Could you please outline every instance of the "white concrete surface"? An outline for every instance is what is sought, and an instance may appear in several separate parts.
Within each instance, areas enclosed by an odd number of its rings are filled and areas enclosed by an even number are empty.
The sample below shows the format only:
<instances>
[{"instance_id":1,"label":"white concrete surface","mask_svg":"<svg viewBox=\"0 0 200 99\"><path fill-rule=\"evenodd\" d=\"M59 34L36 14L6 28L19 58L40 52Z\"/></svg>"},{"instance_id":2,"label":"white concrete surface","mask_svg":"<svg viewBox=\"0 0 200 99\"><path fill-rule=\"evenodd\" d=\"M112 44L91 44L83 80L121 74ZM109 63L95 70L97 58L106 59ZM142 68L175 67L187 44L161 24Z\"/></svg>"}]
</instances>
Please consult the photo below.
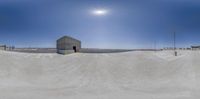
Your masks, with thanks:
<instances>
[{"instance_id":1,"label":"white concrete surface","mask_svg":"<svg viewBox=\"0 0 200 99\"><path fill-rule=\"evenodd\" d=\"M178 57L173 56L173 52L169 51L151 52L146 51L142 52L135 51L135 52L116 53L104 54L93 54L77 53L68 55L48 54L37 54L23 53L0 51L0 99L200 99L200 51L178 51Z\"/></svg>"}]
</instances>

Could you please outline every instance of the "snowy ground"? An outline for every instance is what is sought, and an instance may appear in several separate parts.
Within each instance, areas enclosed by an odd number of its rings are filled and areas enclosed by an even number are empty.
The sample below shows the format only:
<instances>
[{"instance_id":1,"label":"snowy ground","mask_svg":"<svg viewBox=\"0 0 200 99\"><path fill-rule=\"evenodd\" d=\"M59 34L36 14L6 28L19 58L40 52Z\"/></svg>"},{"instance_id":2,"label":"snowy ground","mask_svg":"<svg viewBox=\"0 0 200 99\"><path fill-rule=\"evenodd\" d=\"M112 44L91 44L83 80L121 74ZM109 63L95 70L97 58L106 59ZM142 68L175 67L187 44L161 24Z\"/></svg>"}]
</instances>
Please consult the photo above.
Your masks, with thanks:
<instances>
[{"instance_id":1,"label":"snowy ground","mask_svg":"<svg viewBox=\"0 0 200 99\"><path fill-rule=\"evenodd\" d=\"M171 51L161 51L157 52L149 51L138 51L119 53L95 54L77 53L68 55L48 54L36 54L11 52L0 51L0 99L200 99L200 51L177 51L180 53L176 58Z\"/></svg>"}]
</instances>

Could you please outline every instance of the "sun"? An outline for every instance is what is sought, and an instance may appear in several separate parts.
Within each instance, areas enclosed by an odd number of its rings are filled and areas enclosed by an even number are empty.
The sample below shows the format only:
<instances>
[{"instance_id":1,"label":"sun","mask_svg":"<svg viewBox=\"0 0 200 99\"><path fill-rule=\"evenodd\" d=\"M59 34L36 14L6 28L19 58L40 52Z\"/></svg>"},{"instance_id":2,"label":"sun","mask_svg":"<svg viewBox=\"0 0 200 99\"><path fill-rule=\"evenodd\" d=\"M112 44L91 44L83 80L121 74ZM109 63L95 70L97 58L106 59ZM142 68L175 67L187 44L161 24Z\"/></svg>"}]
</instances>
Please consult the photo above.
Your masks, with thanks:
<instances>
[{"instance_id":1,"label":"sun","mask_svg":"<svg viewBox=\"0 0 200 99\"><path fill-rule=\"evenodd\" d=\"M97 16L100 16L105 15L109 12L107 10L103 9L95 9L97 10L93 10L92 13Z\"/></svg>"}]
</instances>

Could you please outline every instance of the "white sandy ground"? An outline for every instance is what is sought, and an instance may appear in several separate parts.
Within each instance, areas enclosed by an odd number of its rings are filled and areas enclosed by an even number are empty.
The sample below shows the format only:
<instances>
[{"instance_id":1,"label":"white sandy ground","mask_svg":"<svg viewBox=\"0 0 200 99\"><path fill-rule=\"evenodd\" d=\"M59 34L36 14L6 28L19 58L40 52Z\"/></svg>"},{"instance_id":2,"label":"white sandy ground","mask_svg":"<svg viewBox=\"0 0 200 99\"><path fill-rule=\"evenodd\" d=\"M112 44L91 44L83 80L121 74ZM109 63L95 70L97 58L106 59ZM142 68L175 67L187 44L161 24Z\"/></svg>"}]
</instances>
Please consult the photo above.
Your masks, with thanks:
<instances>
[{"instance_id":1,"label":"white sandy ground","mask_svg":"<svg viewBox=\"0 0 200 99\"><path fill-rule=\"evenodd\" d=\"M180 56L174 57L172 51L162 51L156 52L140 51L120 53L100 54L95 54L77 53L68 55L48 54L34 54L0 51L0 99L200 99L200 51L178 51Z\"/></svg>"}]
</instances>

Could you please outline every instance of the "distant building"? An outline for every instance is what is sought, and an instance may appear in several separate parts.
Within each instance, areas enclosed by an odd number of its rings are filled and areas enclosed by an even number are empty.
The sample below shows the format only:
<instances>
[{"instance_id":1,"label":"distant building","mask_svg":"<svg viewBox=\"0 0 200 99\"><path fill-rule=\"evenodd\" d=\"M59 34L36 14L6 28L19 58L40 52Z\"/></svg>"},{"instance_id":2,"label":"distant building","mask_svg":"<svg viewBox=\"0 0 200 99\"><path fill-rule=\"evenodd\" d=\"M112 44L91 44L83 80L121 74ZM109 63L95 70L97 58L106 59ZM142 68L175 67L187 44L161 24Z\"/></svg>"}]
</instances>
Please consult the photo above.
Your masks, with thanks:
<instances>
[{"instance_id":1,"label":"distant building","mask_svg":"<svg viewBox=\"0 0 200 99\"><path fill-rule=\"evenodd\" d=\"M62 54L66 54L70 53L79 52L81 48L81 41L78 40L68 36L65 36L61 37L61 38L57 40L57 53Z\"/></svg>"},{"instance_id":2,"label":"distant building","mask_svg":"<svg viewBox=\"0 0 200 99\"><path fill-rule=\"evenodd\" d=\"M191 49L194 50L200 50L200 46L191 46Z\"/></svg>"},{"instance_id":3,"label":"distant building","mask_svg":"<svg viewBox=\"0 0 200 99\"><path fill-rule=\"evenodd\" d=\"M164 47L163 50L174 50L174 48L172 47Z\"/></svg>"},{"instance_id":4,"label":"distant building","mask_svg":"<svg viewBox=\"0 0 200 99\"><path fill-rule=\"evenodd\" d=\"M0 50L6 50L6 45L0 45Z\"/></svg>"}]
</instances>

